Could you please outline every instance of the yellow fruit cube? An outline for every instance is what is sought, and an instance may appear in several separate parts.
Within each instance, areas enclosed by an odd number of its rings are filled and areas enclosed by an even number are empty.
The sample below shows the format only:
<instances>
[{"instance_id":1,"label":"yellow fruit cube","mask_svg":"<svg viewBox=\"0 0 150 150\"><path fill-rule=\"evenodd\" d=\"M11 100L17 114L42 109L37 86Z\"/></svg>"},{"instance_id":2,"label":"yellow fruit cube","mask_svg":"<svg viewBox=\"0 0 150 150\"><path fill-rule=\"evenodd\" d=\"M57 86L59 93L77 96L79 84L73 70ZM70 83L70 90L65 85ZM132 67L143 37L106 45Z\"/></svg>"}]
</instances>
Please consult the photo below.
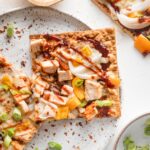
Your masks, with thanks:
<instances>
[{"instance_id":1,"label":"yellow fruit cube","mask_svg":"<svg viewBox=\"0 0 150 150\"><path fill-rule=\"evenodd\" d=\"M2 79L2 84L7 85L7 86L12 87L12 79L9 75L5 74L2 78L1 81Z\"/></svg>"},{"instance_id":2,"label":"yellow fruit cube","mask_svg":"<svg viewBox=\"0 0 150 150\"><path fill-rule=\"evenodd\" d=\"M80 100L75 96L71 98L70 98L67 104L67 105L71 111L72 110L73 110L81 104Z\"/></svg>"},{"instance_id":3,"label":"yellow fruit cube","mask_svg":"<svg viewBox=\"0 0 150 150\"><path fill-rule=\"evenodd\" d=\"M58 110L56 117L56 120L61 120L69 118L68 117L69 111L69 107L67 106L61 106L63 107L59 107Z\"/></svg>"},{"instance_id":4,"label":"yellow fruit cube","mask_svg":"<svg viewBox=\"0 0 150 150\"><path fill-rule=\"evenodd\" d=\"M78 85L76 85L79 78L75 77L72 81L72 85L74 90L74 94L75 94L78 99L79 97L79 100L84 100L85 98L85 93L84 86L82 85L78 87L76 86Z\"/></svg>"},{"instance_id":5,"label":"yellow fruit cube","mask_svg":"<svg viewBox=\"0 0 150 150\"><path fill-rule=\"evenodd\" d=\"M120 79L116 76L113 76L109 77L109 80L114 87L118 88L120 85Z\"/></svg>"},{"instance_id":6,"label":"yellow fruit cube","mask_svg":"<svg viewBox=\"0 0 150 150\"><path fill-rule=\"evenodd\" d=\"M149 40L144 36L141 34L135 38L134 44L135 48L136 48L142 53L149 53L150 51L150 40Z\"/></svg>"},{"instance_id":7,"label":"yellow fruit cube","mask_svg":"<svg viewBox=\"0 0 150 150\"><path fill-rule=\"evenodd\" d=\"M83 52L81 53L88 57L92 55L92 52L89 46L84 46L81 51Z\"/></svg>"},{"instance_id":8,"label":"yellow fruit cube","mask_svg":"<svg viewBox=\"0 0 150 150\"><path fill-rule=\"evenodd\" d=\"M75 68L76 67L80 65L81 62L82 64L82 62L81 58L77 57L74 62L73 60L72 63Z\"/></svg>"}]
</instances>

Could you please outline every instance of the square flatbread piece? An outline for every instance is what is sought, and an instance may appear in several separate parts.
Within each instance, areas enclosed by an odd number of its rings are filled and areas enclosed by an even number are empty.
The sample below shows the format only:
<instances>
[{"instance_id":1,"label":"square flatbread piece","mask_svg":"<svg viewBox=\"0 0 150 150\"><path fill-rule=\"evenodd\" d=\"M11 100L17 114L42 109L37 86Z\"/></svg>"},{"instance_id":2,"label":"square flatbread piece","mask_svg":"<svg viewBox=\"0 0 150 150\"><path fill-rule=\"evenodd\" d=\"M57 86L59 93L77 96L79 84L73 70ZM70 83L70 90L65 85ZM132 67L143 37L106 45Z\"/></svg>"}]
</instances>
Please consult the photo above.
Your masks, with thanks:
<instances>
[{"instance_id":1,"label":"square flatbread piece","mask_svg":"<svg viewBox=\"0 0 150 150\"><path fill-rule=\"evenodd\" d=\"M32 66L34 74L32 87L35 100L36 98L35 111L35 116L34 118L38 121L43 121L49 119L56 120L67 119L71 118L72 119L81 117L90 120L96 117L100 118L105 117L120 117L120 95L119 90L120 82L118 72L116 49L115 30L110 28L106 28L108 29L93 30L78 32L72 32L52 35L48 34L42 35L30 35L31 44Z\"/></svg>"}]
</instances>

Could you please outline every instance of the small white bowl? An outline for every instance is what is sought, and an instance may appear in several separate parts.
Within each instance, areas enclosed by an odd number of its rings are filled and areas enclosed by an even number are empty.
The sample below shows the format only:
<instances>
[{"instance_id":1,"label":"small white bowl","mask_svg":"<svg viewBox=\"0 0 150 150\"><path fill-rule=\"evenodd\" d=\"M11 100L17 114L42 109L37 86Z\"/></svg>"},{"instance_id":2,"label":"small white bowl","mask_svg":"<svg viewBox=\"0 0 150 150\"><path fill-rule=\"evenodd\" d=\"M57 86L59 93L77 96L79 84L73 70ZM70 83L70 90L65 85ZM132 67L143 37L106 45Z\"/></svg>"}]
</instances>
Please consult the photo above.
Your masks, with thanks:
<instances>
[{"instance_id":1,"label":"small white bowl","mask_svg":"<svg viewBox=\"0 0 150 150\"><path fill-rule=\"evenodd\" d=\"M144 124L147 119L150 119L150 113L147 113L143 115L138 117L129 123L128 124L122 131L117 139L115 143L114 150L124 150L123 142L124 140L127 136L131 136L134 141L135 141L136 145L140 146L141 144L141 146L146 144L150 144L150 137L144 135L144 130L145 126Z\"/></svg>"}]
</instances>

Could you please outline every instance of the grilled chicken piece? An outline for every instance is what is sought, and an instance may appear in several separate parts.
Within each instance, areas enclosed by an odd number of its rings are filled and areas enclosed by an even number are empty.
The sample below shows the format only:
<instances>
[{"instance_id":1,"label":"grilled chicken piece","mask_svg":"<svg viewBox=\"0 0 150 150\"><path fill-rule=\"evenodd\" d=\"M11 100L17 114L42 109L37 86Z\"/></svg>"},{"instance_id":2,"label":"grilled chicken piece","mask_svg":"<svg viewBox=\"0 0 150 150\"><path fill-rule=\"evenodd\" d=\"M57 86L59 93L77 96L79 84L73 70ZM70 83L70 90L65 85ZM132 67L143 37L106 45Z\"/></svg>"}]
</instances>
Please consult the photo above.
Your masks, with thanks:
<instances>
[{"instance_id":1,"label":"grilled chicken piece","mask_svg":"<svg viewBox=\"0 0 150 150\"><path fill-rule=\"evenodd\" d=\"M85 98L88 102L89 101L97 99L101 99L100 98L102 95L102 88L101 84L95 81L90 80L86 80L85 83Z\"/></svg>"},{"instance_id":2,"label":"grilled chicken piece","mask_svg":"<svg viewBox=\"0 0 150 150\"><path fill-rule=\"evenodd\" d=\"M28 113L29 112L29 108L26 102L24 101L22 101L18 103L21 107L21 108L24 113Z\"/></svg>"},{"instance_id":3,"label":"grilled chicken piece","mask_svg":"<svg viewBox=\"0 0 150 150\"><path fill-rule=\"evenodd\" d=\"M59 82L71 80L73 79L73 76L70 70L65 71L63 70L58 70L58 78Z\"/></svg>"},{"instance_id":4,"label":"grilled chicken piece","mask_svg":"<svg viewBox=\"0 0 150 150\"><path fill-rule=\"evenodd\" d=\"M65 105L67 103L68 99L67 97L62 96L55 94L52 92L50 92L50 96L49 101L56 104L61 105Z\"/></svg>"},{"instance_id":5,"label":"grilled chicken piece","mask_svg":"<svg viewBox=\"0 0 150 150\"><path fill-rule=\"evenodd\" d=\"M42 44L45 40L43 39L35 39L37 40L32 40L31 43L31 49L32 53L36 53L36 52L40 51Z\"/></svg>"},{"instance_id":6,"label":"grilled chicken piece","mask_svg":"<svg viewBox=\"0 0 150 150\"><path fill-rule=\"evenodd\" d=\"M63 85L61 89L61 94L67 96L71 95L72 93L73 95L73 88L71 86L67 85Z\"/></svg>"},{"instance_id":7,"label":"grilled chicken piece","mask_svg":"<svg viewBox=\"0 0 150 150\"><path fill-rule=\"evenodd\" d=\"M39 97L43 94L44 90L48 88L49 86L49 84L41 79L39 78L35 79L35 81L33 91L35 97Z\"/></svg>"},{"instance_id":8,"label":"grilled chicken piece","mask_svg":"<svg viewBox=\"0 0 150 150\"><path fill-rule=\"evenodd\" d=\"M59 64L57 60L49 60L41 62L41 65L42 69L45 73L52 74L56 72L59 66Z\"/></svg>"},{"instance_id":9,"label":"grilled chicken piece","mask_svg":"<svg viewBox=\"0 0 150 150\"><path fill-rule=\"evenodd\" d=\"M24 143L26 143L30 142L37 131L37 130L33 124L29 121L25 122L24 122L20 124L17 126L16 125L15 132L16 130L14 137L14 139L20 141Z\"/></svg>"},{"instance_id":10,"label":"grilled chicken piece","mask_svg":"<svg viewBox=\"0 0 150 150\"><path fill-rule=\"evenodd\" d=\"M97 110L95 102L92 103L88 106L85 108L85 112L84 113L85 117L88 121L95 117L98 113L98 110Z\"/></svg>"},{"instance_id":11,"label":"grilled chicken piece","mask_svg":"<svg viewBox=\"0 0 150 150\"><path fill-rule=\"evenodd\" d=\"M41 120L39 121L45 120L49 118L54 118L56 115L57 110L57 106L54 104L47 101L43 99L40 99L39 104L38 102L35 106L36 116L36 120Z\"/></svg>"}]
</instances>

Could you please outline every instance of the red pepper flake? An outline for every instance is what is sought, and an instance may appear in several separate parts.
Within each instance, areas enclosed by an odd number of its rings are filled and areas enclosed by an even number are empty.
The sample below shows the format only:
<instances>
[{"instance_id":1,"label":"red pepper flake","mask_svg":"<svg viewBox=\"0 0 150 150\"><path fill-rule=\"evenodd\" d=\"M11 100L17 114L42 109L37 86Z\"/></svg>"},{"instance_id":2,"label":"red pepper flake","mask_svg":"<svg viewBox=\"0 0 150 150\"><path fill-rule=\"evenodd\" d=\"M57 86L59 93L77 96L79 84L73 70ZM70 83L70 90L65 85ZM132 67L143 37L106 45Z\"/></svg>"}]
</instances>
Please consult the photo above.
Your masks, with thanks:
<instances>
[{"instance_id":1,"label":"red pepper flake","mask_svg":"<svg viewBox=\"0 0 150 150\"><path fill-rule=\"evenodd\" d=\"M82 122L79 122L79 126L83 127L83 126Z\"/></svg>"},{"instance_id":2,"label":"red pepper flake","mask_svg":"<svg viewBox=\"0 0 150 150\"><path fill-rule=\"evenodd\" d=\"M92 141L93 137L93 136L89 134L88 136L90 140L91 139Z\"/></svg>"},{"instance_id":3,"label":"red pepper flake","mask_svg":"<svg viewBox=\"0 0 150 150\"><path fill-rule=\"evenodd\" d=\"M4 33L6 31L4 29L0 29L0 33Z\"/></svg>"},{"instance_id":4,"label":"red pepper flake","mask_svg":"<svg viewBox=\"0 0 150 150\"><path fill-rule=\"evenodd\" d=\"M20 34L22 33L18 30L17 29L16 34Z\"/></svg>"},{"instance_id":5,"label":"red pepper flake","mask_svg":"<svg viewBox=\"0 0 150 150\"><path fill-rule=\"evenodd\" d=\"M55 127L55 124L51 124L51 127Z\"/></svg>"},{"instance_id":6,"label":"red pepper flake","mask_svg":"<svg viewBox=\"0 0 150 150\"><path fill-rule=\"evenodd\" d=\"M25 67L26 65L26 61L21 61L21 67Z\"/></svg>"},{"instance_id":7,"label":"red pepper flake","mask_svg":"<svg viewBox=\"0 0 150 150\"><path fill-rule=\"evenodd\" d=\"M28 19L27 18L25 15L24 21Z\"/></svg>"},{"instance_id":8,"label":"red pepper flake","mask_svg":"<svg viewBox=\"0 0 150 150\"><path fill-rule=\"evenodd\" d=\"M64 132L64 135L67 136L68 135L67 132Z\"/></svg>"},{"instance_id":9,"label":"red pepper flake","mask_svg":"<svg viewBox=\"0 0 150 150\"><path fill-rule=\"evenodd\" d=\"M32 24L28 26L28 28L29 30L32 26Z\"/></svg>"},{"instance_id":10,"label":"red pepper flake","mask_svg":"<svg viewBox=\"0 0 150 150\"><path fill-rule=\"evenodd\" d=\"M48 132L48 129L43 130L46 132Z\"/></svg>"}]
</instances>

